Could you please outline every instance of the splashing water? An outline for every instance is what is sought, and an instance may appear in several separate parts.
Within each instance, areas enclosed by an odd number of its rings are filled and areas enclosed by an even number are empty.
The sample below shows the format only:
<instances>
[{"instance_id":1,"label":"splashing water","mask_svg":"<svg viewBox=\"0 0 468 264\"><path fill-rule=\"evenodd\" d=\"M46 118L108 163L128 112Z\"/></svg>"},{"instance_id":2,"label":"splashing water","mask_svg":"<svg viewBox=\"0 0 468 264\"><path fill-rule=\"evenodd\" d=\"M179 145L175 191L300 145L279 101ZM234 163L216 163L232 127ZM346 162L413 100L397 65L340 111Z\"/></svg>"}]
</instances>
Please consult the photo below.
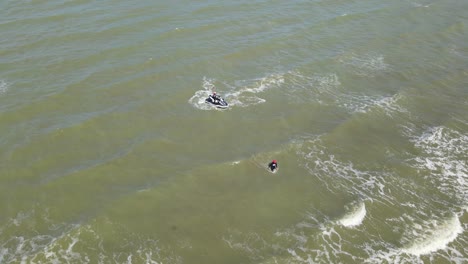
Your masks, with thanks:
<instances>
[{"instance_id":1,"label":"splashing water","mask_svg":"<svg viewBox=\"0 0 468 264\"><path fill-rule=\"evenodd\" d=\"M366 210L365 205L362 201L358 206L354 206L350 212L349 212L341 219L339 221L340 224L346 227L354 227L360 225L364 219L366 215Z\"/></svg>"},{"instance_id":2,"label":"splashing water","mask_svg":"<svg viewBox=\"0 0 468 264\"><path fill-rule=\"evenodd\" d=\"M460 222L458 217L455 215L441 223L435 221L428 223L423 227L420 225L415 226L412 232L414 234L416 230L425 234L418 237L407 247L403 249L403 252L419 256L420 255L428 254L435 251L445 248L448 244L456 239L458 235L462 233L463 229Z\"/></svg>"},{"instance_id":3,"label":"splashing water","mask_svg":"<svg viewBox=\"0 0 468 264\"><path fill-rule=\"evenodd\" d=\"M217 91L226 99L231 107L233 106L246 107L259 104L266 102L266 100L256 95L264 92L269 89L280 86L284 81L284 76L281 74L272 74L268 76L258 79L237 81L233 87L225 83L225 85L236 91L232 92ZM203 89L195 92L195 94L187 101L196 108L203 110L209 110L216 109L205 103L205 99L215 90L215 80L204 77L203 82Z\"/></svg>"}]
</instances>

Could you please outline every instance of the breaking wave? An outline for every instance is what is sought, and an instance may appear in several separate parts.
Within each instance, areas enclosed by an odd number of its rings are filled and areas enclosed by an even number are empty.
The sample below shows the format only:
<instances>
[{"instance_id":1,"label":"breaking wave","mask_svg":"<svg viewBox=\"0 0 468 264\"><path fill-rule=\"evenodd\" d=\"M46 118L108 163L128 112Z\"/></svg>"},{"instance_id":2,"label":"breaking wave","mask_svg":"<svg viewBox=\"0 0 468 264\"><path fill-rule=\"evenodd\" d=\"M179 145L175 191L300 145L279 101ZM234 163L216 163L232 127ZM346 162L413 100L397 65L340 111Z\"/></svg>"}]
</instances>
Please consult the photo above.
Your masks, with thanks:
<instances>
[{"instance_id":1,"label":"breaking wave","mask_svg":"<svg viewBox=\"0 0 468 264\"><path fill-rule=\"evenodd\" d=\"M429 221L424 225L420 225L418 224L414 225L411 231L411 236L415 236L414 240L406 247L403 250L404 253L412 254L417 256L431 253L446 248L448 244L456 239L458 235L462 233L463 229L460 222L458 217L454 214L452 217L443 221Z\"/></svg>"},{"instance_id":2,"label":"breaking wave","mask_svg":"<svg viewBox=\"0 0 468 264\"><path fill-rule=\"evenodd\" d=\"M360 225L364 219L366 215L366 211L365 204L362 202L357 205L351 206L350 211L342 218L338 221L340 224L346 227L354 227Z\"/></svg>"}]
</instances>

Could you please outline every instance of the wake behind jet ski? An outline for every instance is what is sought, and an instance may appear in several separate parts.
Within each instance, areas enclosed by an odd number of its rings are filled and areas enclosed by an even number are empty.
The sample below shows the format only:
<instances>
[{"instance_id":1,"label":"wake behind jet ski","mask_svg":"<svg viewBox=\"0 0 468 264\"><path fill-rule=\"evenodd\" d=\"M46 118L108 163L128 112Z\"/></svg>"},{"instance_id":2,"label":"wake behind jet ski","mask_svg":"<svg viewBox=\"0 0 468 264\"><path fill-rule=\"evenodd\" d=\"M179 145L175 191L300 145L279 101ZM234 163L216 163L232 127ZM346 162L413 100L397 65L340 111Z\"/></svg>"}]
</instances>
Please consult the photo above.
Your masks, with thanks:
<instances>
[{"instance_id":1,"label":"wake behind jet ski","mask_svg":"<svg viewBox=\"0 0 468 264\"><path fill-rule=\"evenodd\" d=\"M226 108L228 107L228 103L222 98L214 92L204 101L207 103L209 103L219 108Z\"/></svg>"}]
</instances>

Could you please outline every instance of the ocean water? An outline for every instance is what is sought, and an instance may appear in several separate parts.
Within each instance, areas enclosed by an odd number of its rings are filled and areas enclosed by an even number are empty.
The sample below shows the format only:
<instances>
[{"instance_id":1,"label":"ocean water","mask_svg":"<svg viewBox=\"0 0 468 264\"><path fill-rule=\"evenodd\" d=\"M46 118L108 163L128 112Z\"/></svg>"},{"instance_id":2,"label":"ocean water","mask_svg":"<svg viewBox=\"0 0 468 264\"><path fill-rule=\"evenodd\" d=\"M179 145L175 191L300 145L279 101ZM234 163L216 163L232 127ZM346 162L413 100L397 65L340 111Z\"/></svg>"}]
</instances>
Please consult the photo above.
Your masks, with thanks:
<instances>
[{"instance_id":1,"label":"ocean water","mask_svg":"<svg viewBox=\"0 0 468 264\"><path fill-rule=\"evenodd\" d=\"M68 0L0 1L0 263L105 263L212 264L389 263L468 263L468 26L468 1L454 0L343 1L339 0L176 1ZM225 111L210 107L203 100L214 90L231 104ZM278 160L279 171L273 175L265 168L272 159Z\"/></svg>"}]
</instances>

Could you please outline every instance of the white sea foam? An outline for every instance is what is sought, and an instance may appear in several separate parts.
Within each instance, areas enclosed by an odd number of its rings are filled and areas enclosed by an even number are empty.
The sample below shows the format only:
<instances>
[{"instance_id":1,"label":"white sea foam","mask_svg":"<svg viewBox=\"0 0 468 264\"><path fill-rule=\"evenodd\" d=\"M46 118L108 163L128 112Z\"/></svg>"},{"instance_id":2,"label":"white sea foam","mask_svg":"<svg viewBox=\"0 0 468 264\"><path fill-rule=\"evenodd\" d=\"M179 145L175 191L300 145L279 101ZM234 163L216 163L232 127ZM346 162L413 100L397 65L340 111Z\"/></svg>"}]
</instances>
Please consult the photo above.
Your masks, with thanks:
<instances>
[{"instance_id":1,"label":"white sea foam","mask_svg":"<svg viewBox=\"0 0 468 264\"><path fill-rule=\"evenodd\" d=\"M0 80L0 95L1 95L7 92L7 91L9 87L8 83L6 81L2 80Z\"/></svg>"},{"instance_id":2,"label":"white sea foam","mask_svg":"<svg viewBox=\"0 0 468 264\"><path fill-rule=\"evenodd\" d=\"M427 8L434 3L425 3L415 2L411 2L413 6L418 8L422 7Z\"/></svg>"},{"instance_id":3,"label":"white sea foam","mask_svg":"<svg viewBox=\"0 0 468 264\"><path fill-rule=\"evenodd\" d=\"M211 93L211 91L207 90L199 90L195 92L195 93L188 101L190 104L199 109L204 110L215 110L218 108L213 107L205 102L205 100Z\"/></svg>"},{"instance_id":4,"label":"white sea foam","mask_svg":"<svg viewBox=\"0 0 468 264\"><path fill-rule=\"evenodd\" d=\"M405 108L400 105L400 103L403 98L402 94L397 94L390 96L374 96L355 94L341 94L337 99L336 104L342 107L350 110L354 112L366 113L372 110L383 111L387 116L392 117L396 113L406 113L408 112Z\"/></svg>"},{"instance_id":5,"label":"white sea foam","mask_svg":"<svg viewBox=\"0 0 468 264\"><path fill-rule=\"evenodd\" d=\"M388 70L389 66L384 60L384 56L382 54L372 53L368 53L360 55L353 53L345 54L339 57L339 61L343 64L350 67L351 70L356 74L361 76L372 77L376 75L377 73L382 72Z\"/></svg>"},{"instance_id":6,"label":"white sea foam","mask_svg":"<svg viewBox=\"0 0 468 264\"><path fill-rule=\"evenodd\" d=\"M284 74L272 74L261 78L251 80L247 80L237 81L233 88L237 91L226 94L230 103L235 106L246 107L266 102L266 100L256 95L256 94L260 94L268 90L279 86L284 83Z\"/></svg>"},{"instance_id":7,"label":"white sea foam","mask_svg":"<svg viewBox=\"0 0 468 264\"><path fill-rule=\"evenodd\" d=\"M230 230L228 235L222 238L225 243L232 249L241 251L247 254L251 260L258 261L261 257L261 253L264 248L268 246L268 243L257 233L253 232L247 233L243 233L239 231L235 230Z\"/></svg>"},{"instance_id":8,"label":"white sea foam","mask_svg":"<svg viewBox=\"0 0 468 264\"><path fill-rule=\"evenodd\" d=\"M245 87L241 88L241 92L258 93L259 93L263 92L271 88L276 87L284 83L284 74L276 73L275 74L271 74L265 77L260 78L251 80L243 81L238 81L237 80L236 85L243 86Z\"/></svg>"},{"instance_id":9,"label":"white sea foam","mask_svg":"<svg viewBox=\"0 0 468 264\"><path fill-rule=\"evenodd\" d=\"M384 97L378 100L374 101L374 102L373 106L378 107L384 111L386 115L392 117L394 113L408 113L408 109L403 108L400 104L401 99L402 101L403 95L399 94L395 94L395 95L387 97Z\"/></svg>"},{"instance_id":10,"label":"white sea foam","mask_svg":"<svg viewBox=\"0 0 468 264\"><path fill-rule=\"evenodd\" d=\"M410 245L403 249L404 253L412 254L417 256L426 254L443 249L451 242L455 240L459 234L463 233L463 229L460 222L458 217L455 215L441 223L437 221L430 221L424 226L425 230L417 230L415 233L417 234L421 231L425 233L420 237L415 237L413 242ZM414 226L415 229L422 229L422 226Z\"/></svg>"},{"instance_id":11,"label":"white sea foam","mask_svg":"<svg viewBox=\"0 0 468 264\"><path fill-rule=\"evenodd\" d=\"M365 205L362 201L358 206L352 206L350 211L341 219L339 221L340 224L346 227L354 227L360 225L363 221L366 215L366 209Z\"/></svg>"},{"instance_id":12,"label":"white sea foam","mask_svg":"<svg viewBox=\"0 0 468 264\"><path fill-rule=\"evenodd\" d=\"M275 238L273 241L267 240L257 233L245 233L238 231L230 231L228 236L222 238L228 246L233 249L245 253L253 262L254 260L257 264L259 260L264 260L260 263L277 263L276 258L270 259L265 261L264 256L264 252L275 252L277 256L281 255L281 263L314 263L318 261L330 260L330 257L336 254L343 253L340 248L341 239L339 234L332 229L323 227L323 231L319 236L311 235L311 232L317 231L319 225L311 223L309 218L298 224L288 228L279 230L274 233ZM321 245L321 249L310 248L310 242L313 240L314 245L317 241ZM305 226L304 222L309 222Z\"/></svg>"},{"instance_id":13,"label":"white sea foam","mask_svg":"<svg viewBox=\"0 0 468 264\"><path fill-rule=\"evenodd\" d=\"M195 92L195 94L187 101L196 108L203 110L220 110L205 103L205 99L214 91L218 92L228 102L230 106L246 107L266 102L266 100L256 95L275 87L279 87L284 82L284 78L283 74L272 74L265 77L257 79L237 81L235 85L223 84L225 86L235 91L220 91L214 86L215 80L204 77L203 82L203 89Z\"/></svg>"},{"instance_id":14,"label":"white sea foam","mask_svg":"<svg viewBox=\"0 0 468 264\"><path fill-rule=\"evenodd\" d=\"M213 107L205 102L205 99L216 90L214 84L215 80L204 77L202 85L203 89L201 90L196 91L195 93L188 101L191 105L199 109L204 110L214 110L219 109L214 107ZM215 91L219 92L218 90Z\"/></svg>"},{"instance_id":15,"label":"white sea foam","mask_svg":"<svg viewBox=\"0 0 468 264\"><path fill-rule=\"evenodd\" d=\"M32 264L38 259L46 259L48 263L63 263L64 261L68 263L88 263L93 262L92 256L85 253L80 253L75 247L95 247L99 252L99 263L123 263L122 259L126 259L128 263L152 263L156 264L160 263L181 263L180 257L174 256L170 250L166 251L158 247L158 242L151 239L146 240L138 237L132 237L131 241L136 241L134 245L138 249L129 253L119 252L109 252L103 245L103 238L95 231L91 225L76 225L61 236L53 238L43 247L34 254L28 253ZM118 229L121 234L127 231Z\"/></svg>"},{"instance_id":16,"label":"white sea foam","mask_svg":"<svg viewBox=\"0 0 468 264\"><path fill-rule=\"evenodd\" d=\"M353 112L366 112L373 108L382 109L386 115L391 116L395 112L406 112L408 111L399 105L400 101L404 96L397 94L391 96L373 95L350 93L348 89L341 88L342 85L337 75L333 73L329 74L315 74L311 76L306 76L297 71L291 71L287 73L288 87L288 96L293 98L297 101L315 101L318 103L327 105L330 104L351 110Z\"/></svg>"},{"instance_id":17,"label":"white sea foam","mask_svg":"<svg viewBox=\"0 0 468 264\"><path fill-rule=\"evenodd\" d=\"M457 239L463 230L457 218L444 221L442 211L438 216L434 216L434 211L429 207L430 203L418 204L408 202L403 204L410 213L392 223L388 223L390 227L395 227L394 232L400 234L408 229L401 244L407 245L406 249L398 248L392 243L381 241L381 237L369 233L370 240L369 244L354 245L360 249L366 251L369 257L362 259L356 258L356 262L367 262L372 263L376 262L405 263L423 263L419 257L422 254L435 254L443 258L451 259L455 258L464 259L463 252L457 253L455 249L434 253L435 249L448 248L447 244ZM297 144L297 154L303 157L305 166L313 176L321 180L326 188L333 192L342 192L346 190L361 197L390 205L400 204L390 190L397 189L412 196L414 189L402 179L394 176L391 172L358 170L352 163L340 160L334 156L330 149L323 146L322 140L319 135L316 139L304 140L301 144ZM332 225L324 223L320 243L327 246L322 251L332 255L347 254L340 249L348 243L346 234L339 232ZM335 222L346 227L355 227L363 223L367 213L364 203L354 205L352 209L348 210L344 217ZM296 229L285 233L299 234L310 228L314 229L314 224L305 221L300 223ZM327 260L333 263L333 258L315 252L316 248L308 248L307 252L319 257L320 261ZM420 138L416 142L422 142L430 138L439 138L436 133L430 133ZM461 135L452 131L450 138L459 140ZM462 155L463 146L457 150L452 151L457 155ZM458 248L461 242L456 242L454 248ZM437 154L443 156L448 154L443 152ZM392 187L387 191L387 185ZM426 221L431 216L433 220ZM448 143L447 138L442 141ZM431 148L430 152L437 152ZM413 128L407 130L413 132ZM430 214L427 210L432 210Z\"/></svg>"},{"instance_id":18,"label":"white sea foam","mask_svg":"<svg viewBox=\"0 0 468 264\"><path fill-rule=\"evenodd\" d=\"M305 167L311 175L318 177L329 190L331 192L340 192L346 188L361 197L372 199L377 195L381 198L387 197L385 186L385 181L391 174L390 172L376 171L367 171L357 169L351 161L342 161L335 157L327 148L323 146L320 138L310 140L306 141L302 144L297 145L296 153L303 158ZM330 184L330 176L334 179L333 184Z\"/></svg>"},{"instance_id":19,"label":"white sea foam","mask_svg":"<svg viewBox=\"0 0 468 264\"><path fill-rule=\"evenodd\" d=\"M240 251L247 255L251 260L256 262L260 259L262 263L332 263L341 262L343 255L354 263L425 263L420 255L431 254L438 250L445 249L436 255L453 263L463 263L467 260L463 252L450 247L449 243L458 240L463 229L457 216L443 220L428 220L417 223L420 219L407 214L403 219L394 219L399 223L404 222L411 227L406 234L407 248L398 248L393 244L382 239L379 234L368 234L366 242L355 244L349 234L340 232L335 226L336 222L319 216L321 212L307 213L304 219L297 224L276 231L274 240L268 240L257 233L232 232L222 239L233 249ZM358 223L364 209L363 202L355 205L353 221L348 222L354 224ZM279 262L277 258L265 259L264 251L273 252L282 256ZM353 254L348 251L350 247L367 253L360 256ZM464 240L458 243L464 244Z\"/></svg>"},{"instance_id":20,"label":"white sea foam","mask_svg":"<svg viewBox=\"0 0 468 264\"><path fill-rule=\"evenodd\" d=\"M38 233L31 236L20 235L12 236L6 240L0 241L0 263L43 263L44 259L47 263L87 263L94 262L93 257L81 251L81 247L90 248L95 248L99 253L99 263L106 263L110 262L115 263L122 262L123 255L127 258L131 258L132 262L153 263L160 263L156 261L164 263L181 263L180 257L173 254L171 249L160 249L156 240L148 240L132 237L129 241L136 241L139 247L138 251L126 254L107 251L103 246L103 238L94 230L92 225L88 225L57 223L51 221L47 210L41 210L38 214L36 209L31 211L18 213L16 217L8 221L2 228L8 228L10 232L16 229L23 230L26 225L29 229L32 223L37 217L37 213L49 226L47 233ZM129 233L117 226L113 229L119 229L119 233ZM112 225L110 221L106 224ZM134 236L130 232L129 236Z\"/></svg>"},{"instance_id":21,"label":"white sea foam","mask_svg":"<svg viewBox=\"0 0 468 264\"><path fill-rule=\"evenodd\" d=\"M434 183L435 186L445 193L455 193L465 205L468 204L468 166L466 156L468 152L468 135L443 127L434 127L425 132L420 137L413 137L412 140L417 148L422 149L422 154L408 161L410 165L420 170L429 171L430 175L425 177Z\"/></svg>"},{"instance_id":22,"label":"white sea foam","mask_svg":"<svg viewBox=\"0 0 468 264\"><path fill-rule=\"evenodd\" d=\"M317 101L322 103L321 99L325 100L327 96L328 97L335 98L337 95L337 87L341 85L341 84L337 75L333 73L327 74L314 74L310 76L305 75L298 71L291 71L286 74L288 84L288 88L285 92L289 93L288 95L295 98L297 100L308 100Z\"/></svg>"},{"instance_id":23,"label":"white sea foam","mask_svg":"<svg viewBox=\"0 0 468 264\"><path fill-rule=\"evenodd\" d=\"M343 89L340 80L336 74L315 74L311 76L306 76L297 71L291 71L286 75L288 83L288 89L286 92L288 96L299 102L310 101L314 101L320 104L338 106L349 110L353 112L358 112L365 113L371 110L383 111L387 116L392 117L396 113L404 113L408 112L401 104L404 98L403 94L385 95L369 95L356 93L352 93L347 89Z\"/></svg>"}]
</instances>

